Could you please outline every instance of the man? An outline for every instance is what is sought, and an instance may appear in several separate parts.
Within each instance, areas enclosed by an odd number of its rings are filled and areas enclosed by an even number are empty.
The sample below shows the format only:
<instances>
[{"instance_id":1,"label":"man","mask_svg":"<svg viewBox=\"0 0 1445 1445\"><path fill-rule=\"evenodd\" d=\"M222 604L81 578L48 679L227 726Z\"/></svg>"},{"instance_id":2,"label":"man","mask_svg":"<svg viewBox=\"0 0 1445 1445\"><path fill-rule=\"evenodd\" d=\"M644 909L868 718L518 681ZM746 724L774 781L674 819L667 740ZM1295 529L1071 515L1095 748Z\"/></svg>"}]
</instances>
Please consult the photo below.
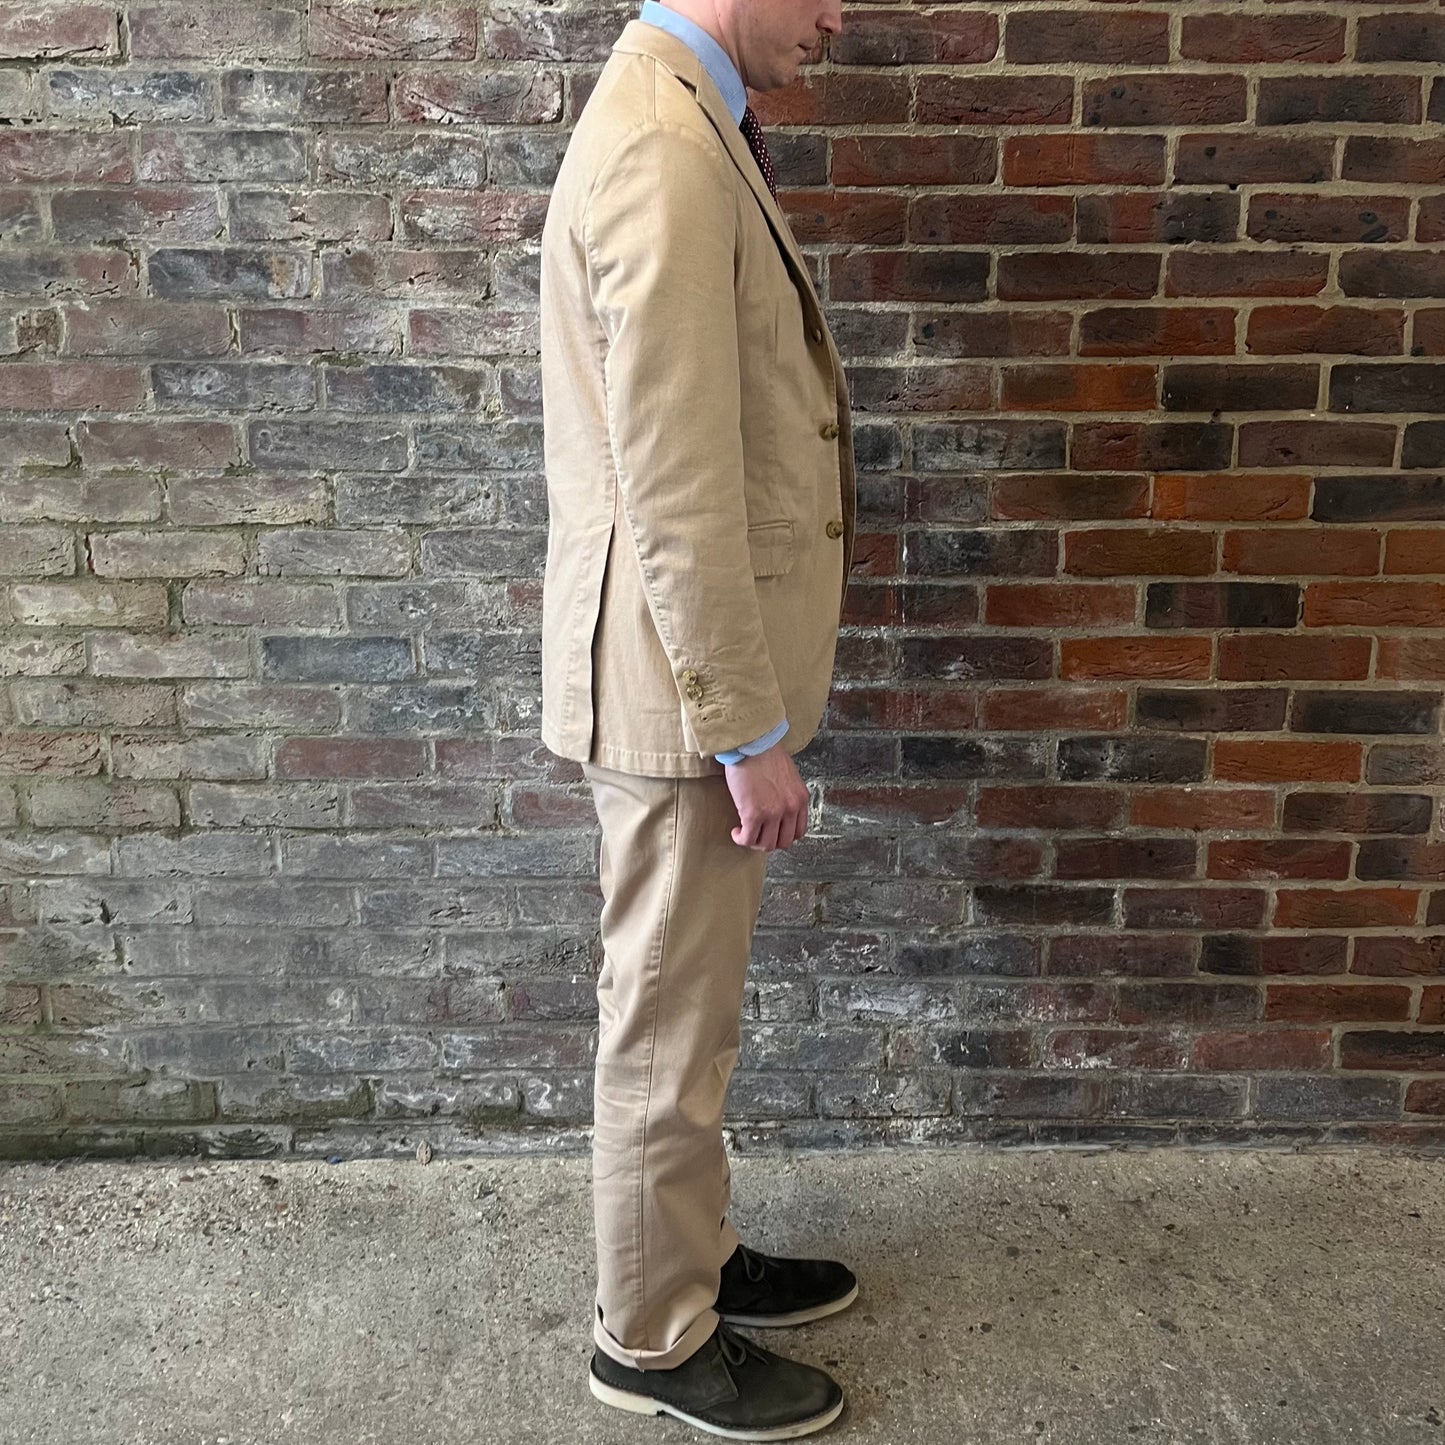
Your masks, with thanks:
<instances>
[{"instance_id":1,"label":"man","mask_svg":"<svg viewBox=\"0 0 1445 1445\"><path fill-rule=\"evenodd\" d=\"M583 765L601 824L602 937L593 1162L598 1281L589 1384L597 1398L628 1411L669 1413L729 1439L787 1439L823 1428L842 1411L843 1392L825 1372L764 1350L731 1327L797 1324L844 1309L858 1294L852 1272L834 1261L777 1259L746 1248L728 1220L729 1169L721 1132L725 1092L739 1053L741 996L768 856L807 833L809 797L791 757L815 735L827 700L854 528L854 473L845 374L801 254L778 205L766 142L745 93L788 85L820 37L842 29L838 0L653 0L623 32L578 122L555 187L543 236L541 295L543 397L550 528L543 610L543 742Z\"/></svg>"}]
</instances>

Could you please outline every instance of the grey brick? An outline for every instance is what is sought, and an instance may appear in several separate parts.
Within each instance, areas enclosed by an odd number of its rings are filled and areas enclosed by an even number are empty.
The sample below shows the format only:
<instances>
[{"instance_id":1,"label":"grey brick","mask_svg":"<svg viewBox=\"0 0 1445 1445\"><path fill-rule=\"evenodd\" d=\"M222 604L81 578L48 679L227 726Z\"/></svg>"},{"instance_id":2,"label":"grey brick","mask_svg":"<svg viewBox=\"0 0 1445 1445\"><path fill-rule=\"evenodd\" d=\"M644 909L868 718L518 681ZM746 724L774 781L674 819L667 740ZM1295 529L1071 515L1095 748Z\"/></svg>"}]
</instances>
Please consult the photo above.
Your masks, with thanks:
<instances>
[{"instance_id":1,"label":"grey brick","mask_svg":"<svg viewBox=\"0 0 1445 1445\"><path fill-rule=\"evenodd\" d=\"M151 122L184 123L208 120L214 112L214 90L211 76L191 71L88 67L84 69L50 70L44 73L49 117L53 120L107 122L116 126Z\"/></svg>"},{"instance_id":2,"label":"grey brick","mask_svg":"<svg viewBox=\"0 0 1445 1445\"><path fill-rule=\"evenodd\" d=\"M262 575L301 576L405 576L411 569L411 544L406 534L398 531L365 530L351 531L318 528L276 531L264 535L260 540L258 567Z\"/></svg>"},{"instance_id":3,"label":"grey brick","mask_svg":"<svg viewBox=\"0 0 1445 1445\"><path fill-rule=\"evenodd\" d=\"M946 1072L903 1075L871 1073L822 1074L817 1081L817 1100L819 1112L825 1117L844 1118L942 1115L950 1112L951 1078Z\"/></svg>"},{"instance_id":4,"label":"grey brick","mask_svg":"<svg viewBox=\"0 0 1445 1445\"><path fill-rule=\"evenodd\" d=\"M884 1030L838 1027L822 1032L815 1025L749 1024L742 1025L740 1067L752 1069L777 1069L798 1070L810 1074L822 1070L882 1068L884 1058Z\"/></svg>"},{"instance_id":5,"label":"grey brick","mask_svg":"<svg viewBox=\"0 0 1445 1445\"><path fill-rule=\"evenodd\" d=\"M58 779L32 783L29 790L29 813L36 827L83 827L106 831L128 831L133 829L176 826L180 820L180 807L176 789L162 784L98 779Z\"/></svg>"},{"instance_id":6,"label":"grey brick","mask_svg":"<svg viewBox=\"0 0 1445 1445\"><path fill-rule=\"evenodd\" d=\"M254 363L200 362L159 363L150 369L153 390L157 406L162 409L260 412L310 409L315 404L317 392L316 378L308 367Z\"/></svg>"},{"instance_id":7,"label":"grey brick","mask_svg":"<svg viewBox=\"0 0 1445 1445\"><path fill-rule=\"evenodd\" d=\"M377 470L402 472L408 465L407 428L375 422L285 421L253 421L248 428L249 453L253 464L289 471Z\"/></svg>"},{"instance_id":8,"label":"grey brick","mask_svg":"<svg viewBox=\"0 0 1445 1445\"><path fill-rule=\"evenodd\" d=\"M189 788L188 820L192 825L228 828L275 827L332 829L338 825L340 818L340 797L338 789L330 784L298 783L272 785L204 783L197 782Z\"/></svg>"},{"instance_id":9,"label":"grey brick","mask_svg":"<svg viewBox=\"0 0 1445 1445\"><path fill-rule=\"evenodd\" d=\"M161 248L150 255L148 266L151 288L156 297L173 300L216 299L274 299L303 297L310 291L312 275L310 257L297 251L243 248L187 249Z\"/></svg>"},{"instance_id":10,"label":"grey brick","mask_svg":"<svg viewBox=\"0 0 1445 1445\"><path fill-rule=\"evenodd\" d=\"M495 712L474 686L449 683L417 683L379 688L358 688L348 691L345 698L345 724L351 732L389 736L425 733L453 734L496 726Z\"/></svg>"},{"instance_id":11,"label":"grey brick","mask_svg":"<svg viewBox=\"0 0 1445 1445\"><path fill-rule=\"evenodd\" d=\"M146 683L100 683L66 680L22 680L11 685L16 722L27 725L62 726L148 727L173 725L177 720L176 690L172 687Z\"/></svg>"},{"instance_id":12,"label":"grey brick","mask_svg":"<svg viewBox=\"0 0 1445 1445\"><path fill-rule=\"evenodd\" d=\"M542 1023L498 1025L471 1032L447 1031L440 1033L440 1058L438 1067L445 1073L466 1072L478 1069L570 1069L588 1064L593 1057L595 1042L594 1031L581 1027Z\"/></svg>"},{"instance_id":13,"label":"grey brick","mask_svg":"<svg viewBox=\"0 0 1445 1445\"><path fill-rule=\"evenodd\" d=\"M413 676L415 671L410 643L404 638L380 636L340 638L270 636L261 638L263 675L271 679L308 682L335 681L376 681L399 680Z\"/></svg>"},{"instance_id":14,"label":"grey brick","mask_svg":"<svg viewBox=\"0 0 1445 1445\"><path fill-rule=\"evenodd\" d=\"M330 67L311 71L252 68L225 70L220 78L222 112L227 118L248 124L269 125L312 123L342 124L386 121L386 77L380 72Z\"/></svg>"},{"instance_id":15,"label":"grey brick","mask_svg":"<svg viewBox=\"0 0 1445 1445\"><path fill-rule=\"evenodd\" d=\"M143 180L214 182L236 180L283 182L307 179L306 147L304 137L278 131L211 128L205 131L158 130L142 134L138 148L137 176Z\"/></svg>"}]
</instances>

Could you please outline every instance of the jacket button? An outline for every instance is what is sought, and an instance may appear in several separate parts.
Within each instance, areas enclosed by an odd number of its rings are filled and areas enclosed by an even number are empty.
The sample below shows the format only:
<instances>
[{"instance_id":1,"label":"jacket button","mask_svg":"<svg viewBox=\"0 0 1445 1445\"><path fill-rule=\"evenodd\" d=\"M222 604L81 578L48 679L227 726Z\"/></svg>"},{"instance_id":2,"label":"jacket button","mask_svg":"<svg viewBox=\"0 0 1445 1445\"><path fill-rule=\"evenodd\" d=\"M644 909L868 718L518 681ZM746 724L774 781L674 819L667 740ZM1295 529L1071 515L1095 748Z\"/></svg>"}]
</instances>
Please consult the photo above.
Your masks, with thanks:
<instances>
[{"instance_id":1,"label":"jacket button","mask_svg":"<svg viewBox=\"0 0 1445 1445\"><path fill-rule=\"evenodd\" d=\"M831 539L836 539L841 538L844 532L844 527L842 522L834 520L830 520L826 525L825 529L827 536Z\"/></svg>"},{"instance_id":2,"label":"jacket button","mask_svg":"<svg viewBox=\"0 0 1445 1445\"><path fill-rule=\"evenodd\" d=\"M824 341L824 330L820 327L814 327L812 331L812 338L815 343L821 345Z\"/></svg>"},{"instance_id":3,"label":"jacket button","mask_svg":"<svg viewBox=\"0 0 1445 1445\"><path fill-rule=\"evenodd\" d=\"M820 430L820 434L824 440L835 440L840 434L840 426L835 422L830 422L823 425Z\"/></svg>"}]
</instances>

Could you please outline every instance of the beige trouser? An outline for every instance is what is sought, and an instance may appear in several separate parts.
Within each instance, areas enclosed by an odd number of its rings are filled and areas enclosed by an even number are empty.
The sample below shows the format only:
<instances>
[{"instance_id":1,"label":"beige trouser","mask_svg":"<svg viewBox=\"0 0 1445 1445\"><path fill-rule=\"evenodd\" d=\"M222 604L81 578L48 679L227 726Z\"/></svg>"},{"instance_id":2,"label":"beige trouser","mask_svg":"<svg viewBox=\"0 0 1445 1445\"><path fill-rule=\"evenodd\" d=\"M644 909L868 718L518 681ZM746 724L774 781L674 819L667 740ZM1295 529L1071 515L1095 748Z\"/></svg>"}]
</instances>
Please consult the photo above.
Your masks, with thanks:
<instances>
[{"instance_id":1,"label":"beige trouser","mask_svg":"<svg viewBox=\"0 0 1445 1445\"><path fill-rule=\"evenodd\" d=\"M599 1029L594 1092L593 1186L598 1273L594 1338L599 1349L633 1369L667 1369L685 1361L715 1329L720 1267L739 1241L728 1220L730 1173L721 1133L725 1093L738 1056L743 988L768 855L735 845L729 833L739 820L723 775L677 778L643 777L583 763L603 831L599 863L604 959L598 983Z\"/></svg>"}]
</instances>

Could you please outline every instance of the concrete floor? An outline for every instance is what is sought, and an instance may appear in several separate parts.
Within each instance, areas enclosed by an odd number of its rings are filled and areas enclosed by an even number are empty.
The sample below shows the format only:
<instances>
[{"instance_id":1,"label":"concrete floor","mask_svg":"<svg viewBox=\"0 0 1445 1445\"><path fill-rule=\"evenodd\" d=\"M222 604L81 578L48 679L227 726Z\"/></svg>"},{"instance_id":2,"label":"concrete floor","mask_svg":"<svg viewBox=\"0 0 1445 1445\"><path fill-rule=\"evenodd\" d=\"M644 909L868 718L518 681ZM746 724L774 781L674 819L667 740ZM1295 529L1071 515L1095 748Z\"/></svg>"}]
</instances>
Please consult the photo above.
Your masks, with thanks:
<instances>
[{"instance_id":1,"label":"concrete floor","mask_svg":"<svg viewBox=\"0 0 1445 1445\"><path fill-rule=\"evenodd\" d=\"M757 1332L764 1343L832 1368L849 1393L849 1409L820 1440L899 1445L1445 1445L1445 1158L1360 1150L889 1151L737 1158L733 1215L747 1241L772 1253L833 1253L858 1269L863 1295L849 1312L800 1330ZM676 1421L626 1416L595 1403L584 1383L593 1284L587 1159L526 1157L417 1162L66 1163L0 1166L0 1442L16 1445L656 1445L707 1439Z\"/></svg>"}]
</instances>

